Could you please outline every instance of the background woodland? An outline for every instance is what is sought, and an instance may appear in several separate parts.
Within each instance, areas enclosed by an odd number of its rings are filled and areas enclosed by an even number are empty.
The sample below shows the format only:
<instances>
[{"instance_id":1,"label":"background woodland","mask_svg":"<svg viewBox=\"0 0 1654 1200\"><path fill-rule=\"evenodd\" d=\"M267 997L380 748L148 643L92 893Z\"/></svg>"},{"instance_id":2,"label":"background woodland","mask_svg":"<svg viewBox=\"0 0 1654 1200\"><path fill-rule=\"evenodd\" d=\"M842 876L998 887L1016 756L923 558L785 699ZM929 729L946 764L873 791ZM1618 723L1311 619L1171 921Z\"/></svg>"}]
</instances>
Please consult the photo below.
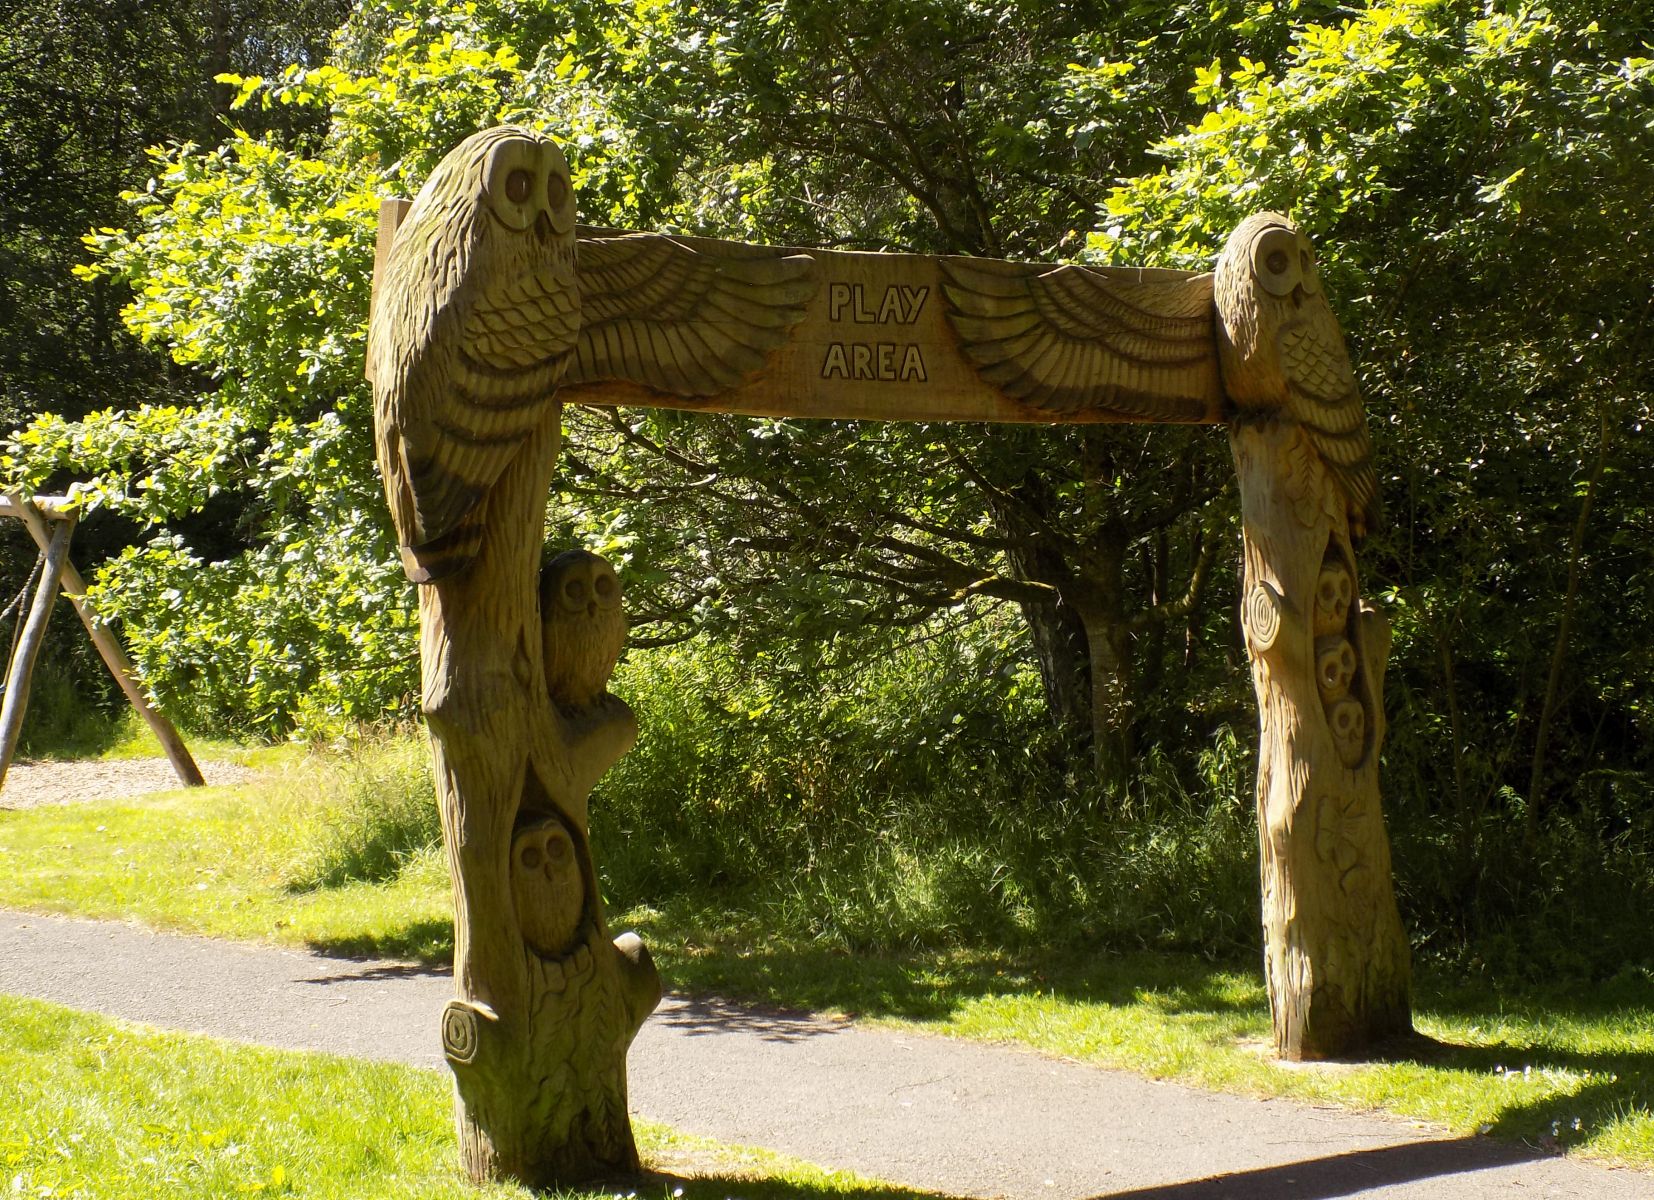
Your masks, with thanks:
<instances>
[{"instance_id":1,"label":"background woodland","mask_svg":"<svg viewBox=\"0 0 1654 1200\"><path fill-rule=\"evenodd\" d=\"M546 128L569 152L584 222L779 243L1206 269L1232 226L1256 209L1289 210L1313 238L1364 389L1388 521L1364 547L1364 587L1395 624L1383 779L1403 913L1424 958L1459 972L1597 977L1654 963L1654 498L1653 237L1654 9L1422 0L1086 4L997 0L510 2L9 0L0 40L0 469L7 489L75 492L85 507L75 554L164 708L193 729L261 738L313 737L412 717L417 678L412 588L401 578L372 456L371 403L361 369L378 200L412 195L439 156L470 131L505 120ZM606 885L620 900L751 904L773 923L852 946L992 940L1251 952L1258 939L1252 780L1255 713L1237 622L1238 504L1222 431L1119 426L1064 429L803 422L570 409L547 546L583 545L615 562L627 589L635 636L614 688L639 710L645 735L594 801L595 843L649 848L614 855ZM32 737L115 708L79 630L62 619ZM34 548L14 529L0 549L7 594L27 577Z\"/></svg>"}]
</instances>

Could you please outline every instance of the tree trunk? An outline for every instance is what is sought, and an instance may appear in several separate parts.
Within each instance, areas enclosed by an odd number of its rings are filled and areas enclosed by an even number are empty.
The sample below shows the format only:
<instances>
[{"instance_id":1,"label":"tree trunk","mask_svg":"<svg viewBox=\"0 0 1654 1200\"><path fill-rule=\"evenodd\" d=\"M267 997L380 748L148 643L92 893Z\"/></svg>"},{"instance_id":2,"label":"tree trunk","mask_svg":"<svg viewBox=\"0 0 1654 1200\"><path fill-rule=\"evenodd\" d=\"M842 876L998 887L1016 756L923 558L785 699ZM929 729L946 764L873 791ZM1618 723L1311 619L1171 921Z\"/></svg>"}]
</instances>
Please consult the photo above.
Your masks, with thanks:
<instances>
[{"instance_id":1,"label":"tree trunk","mask_svg":"<svg viewBox=\"0 0 1654 1200\"><path fill-rule=\"evenodd\" d=\"M629 711L612 698L601 728L577 727L549 700L536 583L545 500L561 434L555 416L526 445L490 494L482 552L467 570L420 588L423 703L431 732L442 821L454 888L456 997L442 1013L442 1042L455 1077L462 1165L473 1180L506 1179L541 1187L638 1169L627 1107L624 1054L659 995L659 979L641 943L631 935L609 940L588 839L587 791L636 735Z\"/></svg>"},{"instance_id":2,"label":"tree trunk","mask_svg":"<svg viewBox=\"0 0 1654 1200\"><path fill-rule=\"evenodd\" d=\"M1260 713L1260 748L1257 786L1266 971L1277 1051L1289 1061L1345 1056L1380 1038L1410 1030L1409 951L1392 891L1390 854L1378 793L1378 763L1385 727L1381 698L1390 634L1384 617L1359 599L1346 511L1300 426L1268 420L1232 426L1231 440L1242 496L1245 569L1242 614Z\"/></svg>"}]
</instances>

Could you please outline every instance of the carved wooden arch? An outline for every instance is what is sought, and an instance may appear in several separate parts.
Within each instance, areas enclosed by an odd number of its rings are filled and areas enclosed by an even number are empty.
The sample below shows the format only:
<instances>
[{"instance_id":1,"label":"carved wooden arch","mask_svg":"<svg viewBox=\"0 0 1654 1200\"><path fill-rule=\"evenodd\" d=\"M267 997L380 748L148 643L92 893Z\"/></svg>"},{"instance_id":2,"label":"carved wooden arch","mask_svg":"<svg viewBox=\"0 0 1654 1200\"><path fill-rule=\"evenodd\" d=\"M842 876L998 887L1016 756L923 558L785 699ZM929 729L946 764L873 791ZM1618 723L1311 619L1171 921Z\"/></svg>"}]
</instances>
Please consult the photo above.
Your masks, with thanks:
<instances>
[{"instance_id":1,"label":"carved wooden arch","mask_svg":"<svg viewBox=\"0 0 1654 1200\"><path fill-rule=\"evenodd\" d=\"M1242 616L1260 711L1258 805L1266 971L1278 1053L1289 1059L1341 1056L1410 1027L1408 950L1395 903L1377 780L1388 625L1359 595L1353 545L1376 507L1363 415L1337 324L1320 291L1309 243L1285 217L1261 213L1236 229L1212 273L1026 264L964 258L780 248L574 226L565 164L541 135L503 128L470 138L447 157L417 200L383 205L369 353L380 461L410 577L420 582L422 685L456 901L456 996L443 1015L442 1040L456 1079L461 1156L470 1175L545 1185L637 1168L625 1093L625 1050L659 995L658 975L635 936L609 936L587 839L588 790L637 736L630 710L604 689L623 628L605 609L605 563L566 554L539 576L542 517L560 441L560 403L650 406L783 417L1030 422L1134 421L1226 424L1241 484L1245 567ZM455 181L464 167L477 178L471 193Z\"/></svg>"}]
</instances>

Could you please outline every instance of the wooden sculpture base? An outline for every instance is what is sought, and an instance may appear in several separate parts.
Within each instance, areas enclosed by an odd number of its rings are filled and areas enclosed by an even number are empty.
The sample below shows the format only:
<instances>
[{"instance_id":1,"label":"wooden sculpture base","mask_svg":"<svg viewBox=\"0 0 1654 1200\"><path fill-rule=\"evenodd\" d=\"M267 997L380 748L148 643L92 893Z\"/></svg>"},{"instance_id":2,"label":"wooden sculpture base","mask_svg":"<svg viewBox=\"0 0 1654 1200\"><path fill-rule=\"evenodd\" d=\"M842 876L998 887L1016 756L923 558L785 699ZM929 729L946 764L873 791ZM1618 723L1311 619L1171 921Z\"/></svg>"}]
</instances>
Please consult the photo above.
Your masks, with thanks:
<instances>
[{"instance_id":1,"label":"wooden sculpture base","mask_svg":"<svg viewBox=\"0 0 1654 1200\"><path fill-rule=\"evenodd\" d=\"M1409 951L1394 898L1389 847L1379 800L1378 761L1385 729L1381 698L1390 634L1383 616L1359 599L1344 507L1300 426L1269 420L1232 427L1231 443L1241 489L1245 567L1242 614L1260 714L1260 746L1257 788L1266 973L1277 1053L1291 1061L1349 1056L1377 1040L1410 1030Z\"/></svg>"},{"instance_id":2,"label":"wooden sculpture base","mask_svg":"<svg viewBox=\"0 0 1654 1200\"><path fill-rule=\"evenodd\" d=\"M476 1182L502 1178L540 1187L635 1171L639 1167L627 1110L625 1052L660 995L659 976L637 937L609 939L588 841L587 790L635 738L635 724L624 705L608 696L600 714L573 722L548 698L537 588L541 519L560 435L555 413L496 486L481 552L467 572L420 588L423 701L433 745L439 801L454 890L456 997L442 1014L442 1042L456 1081L460 1153L463 1167Z\"/></svg>"}]
</instances>

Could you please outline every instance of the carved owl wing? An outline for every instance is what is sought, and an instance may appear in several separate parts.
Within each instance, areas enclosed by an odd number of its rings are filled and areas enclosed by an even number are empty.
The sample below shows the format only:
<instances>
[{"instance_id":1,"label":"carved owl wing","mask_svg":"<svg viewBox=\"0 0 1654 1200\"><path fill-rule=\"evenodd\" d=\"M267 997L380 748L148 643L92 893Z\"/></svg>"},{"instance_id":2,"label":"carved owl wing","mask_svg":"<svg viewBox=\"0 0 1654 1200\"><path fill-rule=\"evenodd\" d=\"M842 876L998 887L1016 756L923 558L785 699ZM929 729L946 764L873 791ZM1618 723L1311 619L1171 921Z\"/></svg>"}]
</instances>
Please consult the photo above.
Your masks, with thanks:
<instances>
[{"instance_id":1,"label":"carved owl wing","mask_svg":"<svg viewBox=\"0 0 1654 1200\"><path fill-rule=\"evenodd\" d=\"M620 378L680 396L706 396L725 390L762 366L768 354L785 342L817 287L815 260L806 255L783 256L758 248L692 246L664 235L638 234L604 238L580 238L576 251L583 326L564 380L570 384Z\"/></svg>"},{"instance_id":2,"label":"carved owl wing","mask_svg":"<svg viewBox=\"0 0 1654 1200\"><path fill-rule=\"evenodd\" d=\"M1380 523L1377 482L1371 461L1371 449L1360 392L1336 320L1323 297L1316 295L1306 305L1307 319L1289 322L1279 332L1280 362L1287 384L1288 414L1306 430L1319 455L1345 494L1357 538Z\"/></svg>"},{"instance_id":3,"label":"carved owl wing","mask_svg":"<svg viewBox=\"0 0 1654 1200\"><path fill-rule=\"evenodd\" d=\"M964 351L984 380L1034 407L1055 414L1106 412L1129 420L1196 421L1216 410L1221 394L1214 326L1211 276L1141 270L1097 269L952 258L941 260L951 323Z\"/></svg>"}]
</instances>

